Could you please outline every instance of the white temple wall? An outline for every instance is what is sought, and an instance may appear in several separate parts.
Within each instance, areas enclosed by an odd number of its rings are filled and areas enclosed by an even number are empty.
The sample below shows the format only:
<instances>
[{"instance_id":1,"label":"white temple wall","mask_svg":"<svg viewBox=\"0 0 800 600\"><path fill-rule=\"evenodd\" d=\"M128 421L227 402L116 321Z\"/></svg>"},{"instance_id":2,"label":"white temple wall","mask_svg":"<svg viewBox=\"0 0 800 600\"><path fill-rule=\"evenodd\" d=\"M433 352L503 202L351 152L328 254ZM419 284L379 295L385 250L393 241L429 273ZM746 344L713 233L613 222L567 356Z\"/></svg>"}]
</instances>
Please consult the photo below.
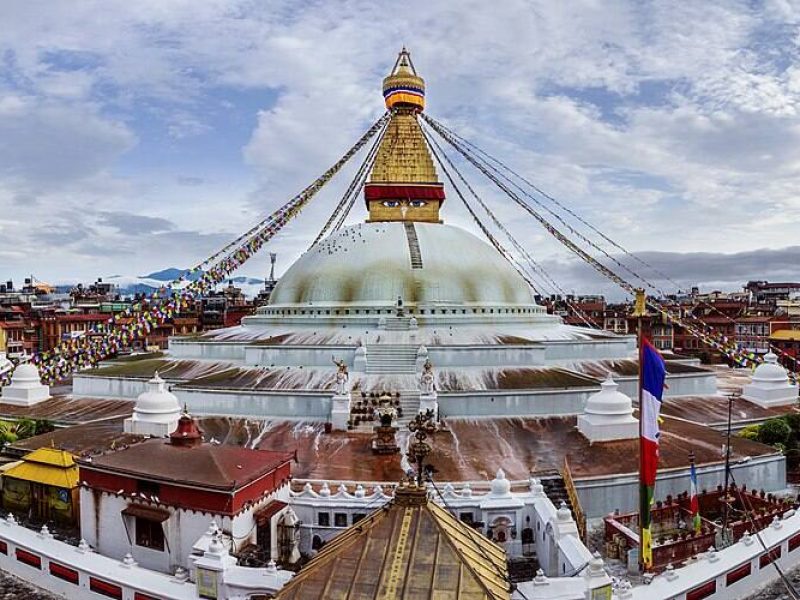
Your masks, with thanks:
<instances>
[{"instance_id":1,"label":"white temple wall","mask_svg":"<svg viewBox=\"0 0 800 600\"><path fill-rule=\"evenodd\" d=\"M664 397L669 398L684 396L717 395L717 378L714 372L704 372L668 374L666 381L668 388L664 390ZM638 398L638 376L630 376L626 377L614 377L615 382L619 383L619 391L634 399Z\"/></svg>"},{"instance_id":2,"label":"white temple wall","mask_svg":"<svg viewBox=\"0 0 800 600\"><path fill-rule=\"evenodd\" d=\"M244 362L249 365L264 366L275 366L279 367L288 366L318 367L335 368L332 361L332 356L339 360L344 360L348 367L352 370L356 346L337 345L311 346L277 345L279 346L250 346L244 347Z\"/></svg>"},{"instance_id":3,"label":"white temple wall","mask_svg":"<svg viewBox=\"0 0 800 600\"><path fill-rule=\"evenodd\" d=\"M231 391L219 389L189 389L173 388L173 392L181 403L186 403L190 412L196 415L215 415L280 418L291 419L307 419L329 421L332 403L330 392L314 392L288 391L276 393L266 392Z\"/></svg>"},{"instance_id":4,"label":"white temple wall","mask_svg":"<svg viewBox=\"0 0 800 600\"><path fill-rule=\"evenodd\" d=\"M636 338L631 336L621 336L618 338L607 340L577 341L573 340L548 340L545 347L546 351L545 356L546 362L553 363L576 360L587 360L636 358Z\"/></svg>"},{"instance_id":5,"label":"white temple wall","mask_svg":"<svg viewBox=\"0 0 800 600\"><path fill-rule=\"evenodd\" d=\"M187 558L192 552L192 547L208 528L213 515L165 507L171 515L163 524L165 535L165 547L164 551L141 547L135 543L135 525L133 517L124 517L121 513L132 501L126 497L103 493L96 493L86 488L81 488L81 533L85 540L99 552L108 556L120 558L129 553L144 567L166 573L172 573L177 565L189 568ZM230 517L217 518L218 525L225 531L230 531ZM95 512L95 498L99 498L99 510ZM124 518L130 520L126 529Z\"/></svg>"},{"instance_id":6,"label":"white temple wall","mask_svg":"<svg viewBox=\"0 0 800 600\"><path fill-rule=\"evenodd\" d=\"M117 398L134 400L141 394L147 391L147 385L148 377L136 379L105 376L97 376L76 374L73 379L73 396L95 397L102 398Z\"/></svg>"},{"instance_id":7,"label":"white temple wall","mask_svg":"<svg viewBox=\"0 0 800 600\"><path fill-rule=\"evenodd\" d=\"M243 342L202 341L195 339L169 338L169 353L171 358L182 359L200 359L223 360L233 362L238 362L245 361L245 351L247 347Z\"/></svg>"},{"instance_id":8,"label":"white temple wall","mask_svg":"<svg viewBox=\"0 0 800 600\"><path fill-rule=\"evenodd\" d=\"M529 367L545 364L545 347L541 345L519 346L498 344L496 345L470 345L458 346L454 345L438 346L427 346L428 356L433 365L437 368L482 367Z\"/></svg>"},{"instance_id":9,"label":"white temple wall","mask_svg":"<svg viewBox=\"0 0 800 600\"><path fill-rule=\"evenodd\" d=\"M439 416L454 418L479 418L494 417L498 418L528 416L570 415L581 413L589 396L598 390L594 388L571 388L567 390L554 390L521 392L496 390L483 392L473 391L438 393Z\"/></svg>"},{"instance_id":10,"label":"white temple wall","mask_svg":"<svg viewBox=\"0 0 800 600\"><path fill-rule=\"evenodd\" d=\"M622 512L632 512L638 510L639 479L637 474L590 478L575 478L575 484L583 510L589 518L602 517L618 509ZM784 455L776 454L731 464L731 469L738 484L747 484L749 488L756 482L758 488L769 492L784 490L786 486L786 464ZM657 500L666 498L670 494L674 496L689 489L688 457L685 469L659 470L654 496ZM724 483L724 464L697 466L698 484L700 489L711 490Z\"/></svg>"}]
</instances>

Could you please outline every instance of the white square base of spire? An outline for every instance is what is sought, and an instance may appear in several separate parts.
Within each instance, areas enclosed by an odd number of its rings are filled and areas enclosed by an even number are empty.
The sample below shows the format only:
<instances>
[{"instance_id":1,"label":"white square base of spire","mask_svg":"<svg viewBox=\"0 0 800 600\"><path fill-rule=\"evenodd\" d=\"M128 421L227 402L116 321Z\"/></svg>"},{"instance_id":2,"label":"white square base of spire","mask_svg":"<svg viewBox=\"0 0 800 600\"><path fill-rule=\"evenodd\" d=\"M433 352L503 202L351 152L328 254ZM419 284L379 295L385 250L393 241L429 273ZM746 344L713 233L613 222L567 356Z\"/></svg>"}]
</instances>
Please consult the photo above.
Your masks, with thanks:
<instances>
[{"instance_id":1,"label":"white square base of spire","mask_svg":"<svg viewBox=\"0 0 800 600\"><path fill-rule=\"evenodd\" d=\"M599 415L587 414L580 414L577 420L577 427L581 434L588 439L590 443L630 439L634 439L639 437L639 421L633 417L613 418L607 418Z\"/></svg>"},{"instance_id":2,"label":"white square base of spire","mask_svg":"<svg viewBox=\"0 0 800 600\"><path fill-rule=\"evenodd\" d=\"M742 397L746 400L765 408L780 406L788 406L797 404L798 400L798 385L787 384L778 386L766 386L755 384L744 385Z\"/></svg>"}]
</instances>

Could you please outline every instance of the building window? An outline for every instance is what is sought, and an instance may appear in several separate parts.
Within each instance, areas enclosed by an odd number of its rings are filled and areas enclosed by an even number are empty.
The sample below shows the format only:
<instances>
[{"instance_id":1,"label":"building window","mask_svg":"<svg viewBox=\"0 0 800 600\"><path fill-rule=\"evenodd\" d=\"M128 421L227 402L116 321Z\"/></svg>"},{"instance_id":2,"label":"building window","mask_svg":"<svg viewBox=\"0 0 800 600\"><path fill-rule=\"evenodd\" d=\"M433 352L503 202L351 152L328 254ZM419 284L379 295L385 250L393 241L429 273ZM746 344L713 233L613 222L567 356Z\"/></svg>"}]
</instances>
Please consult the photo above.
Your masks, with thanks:
<instances>
[{"instance_id":1,"label":"building window","mask_svg":"<svg viewBox=\"0 0 800 600\"><path fill-rule=\"evenodd\" d=\"M164 534L162 526L160 522L142 518L143 517L136 517L136 545L161 551L164 551Z\"/></svg>"},{"instance_id":2,"label":"building window","mask_svg":"<svg viewBox=\"0 0 800 600\"><path fill-rule=\"evenodd\" d=\"M159 496L160 492L160 485L154 482L143 480L137 480L137 492L144 495L149 496Z\"/></svg>"},{"instance_id":3,"label":"building window","mask_svg":"<svg viewBox=\"0 0 800 600\"><path fill-rule=\"evenodd\" d=\"M334 525L337 527L347 527L348 523L347 514L345 513L334 513Z\"/></svg>"},{"instance_id":4,"label":"building window","mask_svg":"<svg viewBox=\"0 0 800 600\"><path fill-rule=\"evenodd\" d=\"M321 526L326 527L330 526L330 513L326 512L319 512L318 515L318 525Z\"/></svg>"},{"instance_id":5,"label":"building window","mask_svg":"<svg viewBox=\"0 0 800 600\"><path fill-rule=\"evenodd\" d=\"M461 512L459 515L459 519L463 522L471 525L474 521L474 514L471 512Z\"/></svg>"},{"instance_id":6,"label":"building window","mask_svg":"<svg viewBox=\"0 0 800 600\"><path fill-rule=\"evenodd\" d=\"M366 514L360 513L355 513L352 520L353 524L354 524L366 517Z\"/></svg>"}]
</instances>

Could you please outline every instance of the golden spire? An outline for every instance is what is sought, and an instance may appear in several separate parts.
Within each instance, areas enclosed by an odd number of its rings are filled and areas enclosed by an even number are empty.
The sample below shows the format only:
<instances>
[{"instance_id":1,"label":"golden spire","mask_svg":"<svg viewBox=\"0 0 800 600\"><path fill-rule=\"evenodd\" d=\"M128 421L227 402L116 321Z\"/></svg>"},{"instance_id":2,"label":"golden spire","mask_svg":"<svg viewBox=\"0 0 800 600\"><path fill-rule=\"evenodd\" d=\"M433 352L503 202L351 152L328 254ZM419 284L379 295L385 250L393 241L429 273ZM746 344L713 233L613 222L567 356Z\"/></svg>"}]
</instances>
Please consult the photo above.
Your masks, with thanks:
<instances>
[{"instance_id":1,"label":"golden spire","mask_svg":"<svg viewBox=\"0 0 800 600\"><path fill-rule=\"evenodd\" d=\"M425 85L424 80L418 76L411 60L411 56L407 49L403 47L397 59L390 75L383 79L383 94L387 108L404 107L419 111L424 110Z\"/></svg>"},{"instance_id":2,"label":"golden spire","mask_svg":"<svg viewBox=\"0 0 800 600\"><path fill-rule=\"evenodd\" d=\"M408 50L404 47L399 54L390 75L384 79L383 89L386 105L393 113L382 140L368 182L365 187L365 198L369 212L369 221L440 222L439 209L445 198L443 186L439 180L431 154L416 115L424 109L425 81L417 75Z\"/></svg>"}]
</instances>

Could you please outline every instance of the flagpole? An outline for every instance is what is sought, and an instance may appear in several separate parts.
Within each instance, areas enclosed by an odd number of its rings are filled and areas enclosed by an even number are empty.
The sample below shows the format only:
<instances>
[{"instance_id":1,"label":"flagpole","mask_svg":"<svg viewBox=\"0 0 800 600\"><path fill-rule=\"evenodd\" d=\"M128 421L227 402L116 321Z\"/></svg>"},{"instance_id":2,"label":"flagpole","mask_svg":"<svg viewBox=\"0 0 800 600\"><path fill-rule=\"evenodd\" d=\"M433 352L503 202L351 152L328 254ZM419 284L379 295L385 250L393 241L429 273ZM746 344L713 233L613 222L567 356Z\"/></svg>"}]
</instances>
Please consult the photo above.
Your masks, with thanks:
<instances>
[{"instance_id":1,"label":"flagpole","mask_svg":"<svg viewBox=\"0 0 800 600\"><path fill-rule=\"evenodd\" d=\"M636 288L635 300L633 316L637 319L637 339L639 372L638 389L639 417L639 538L640 542L638 562L640 571L644 572L645 568L644 557L644 525L646 512L649 508L645 491L642 483L644 479L644 457L643 416L642 412L643 406L643 329L643 318L646 312L646 302L645 293L642 288Z\"/></svg>"}]
</instances>

